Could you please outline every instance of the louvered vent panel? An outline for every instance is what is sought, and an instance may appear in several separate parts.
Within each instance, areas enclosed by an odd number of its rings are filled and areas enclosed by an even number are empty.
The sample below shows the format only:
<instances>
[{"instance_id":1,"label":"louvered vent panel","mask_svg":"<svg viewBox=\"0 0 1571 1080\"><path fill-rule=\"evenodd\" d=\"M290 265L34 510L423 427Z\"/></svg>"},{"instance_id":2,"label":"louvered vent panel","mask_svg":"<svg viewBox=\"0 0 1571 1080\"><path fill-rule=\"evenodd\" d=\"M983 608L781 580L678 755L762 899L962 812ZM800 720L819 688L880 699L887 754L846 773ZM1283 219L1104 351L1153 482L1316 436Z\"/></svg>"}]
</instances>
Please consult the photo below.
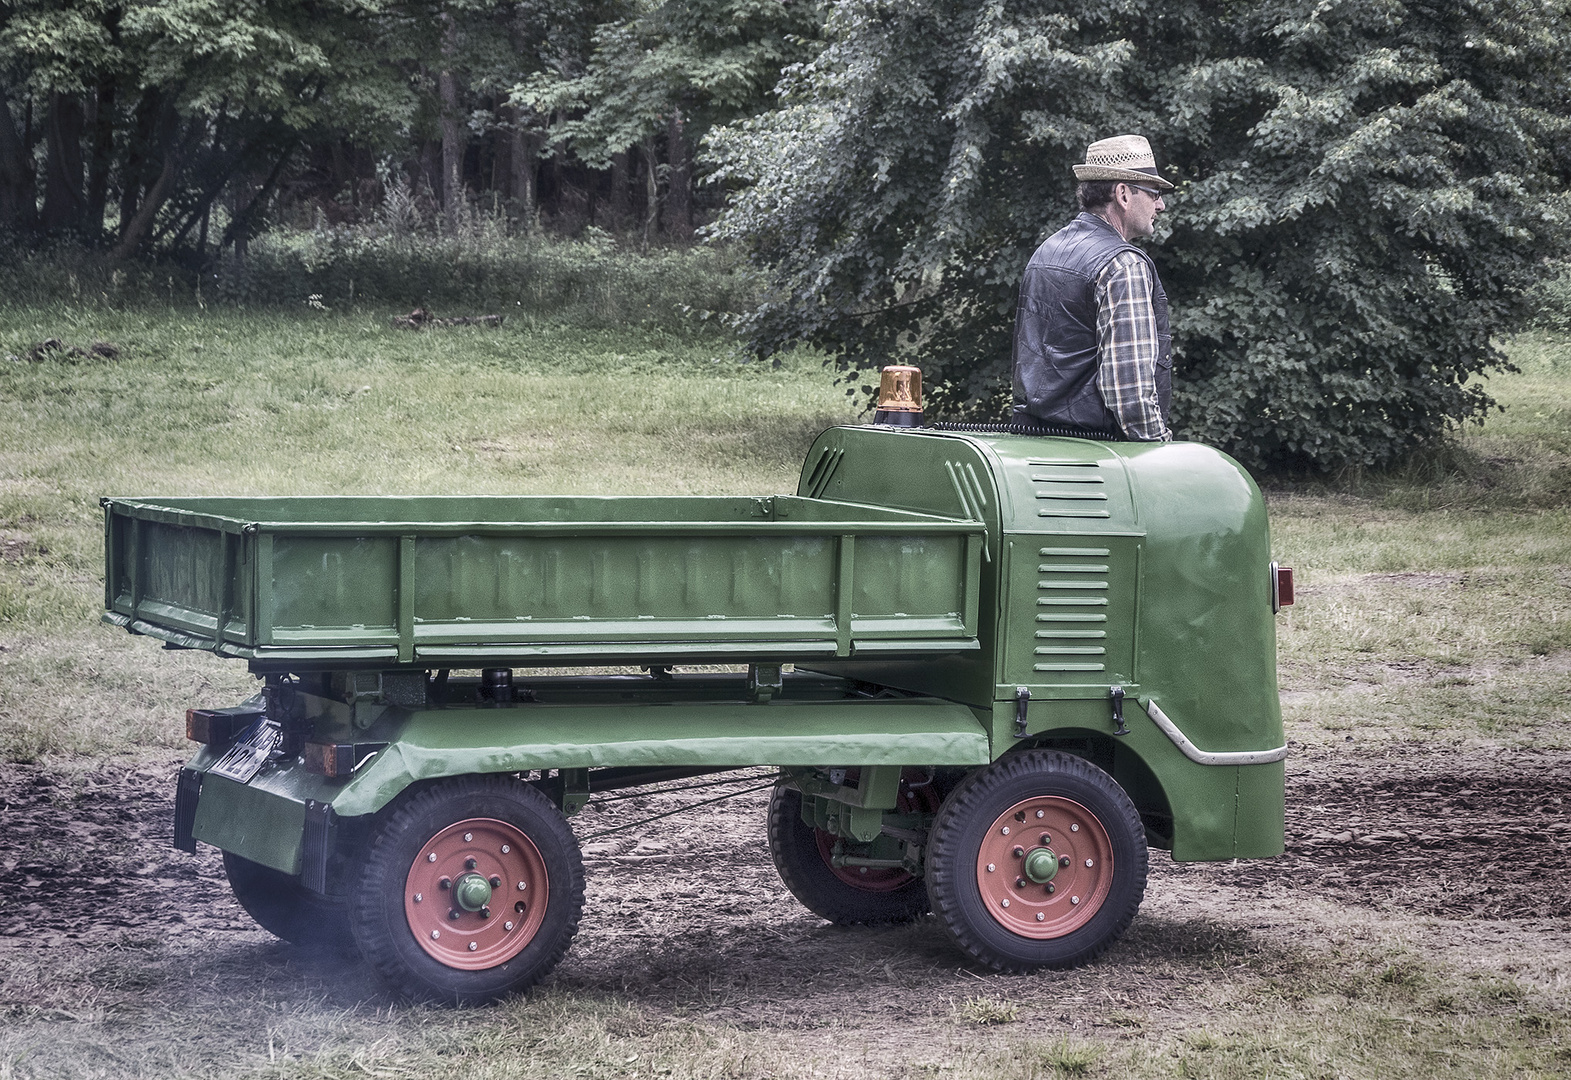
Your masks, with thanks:
<instances>
[{"instance_id":1,"label":"louvered vent panel","mask_svg":"<svg viewBox=\"0 0 1571 1080\"><path fill-rule=\"evenodd\" d=\"M843 448L833 447L825 447L809 472L803 488L805 496L813 498L821 498L828 487L838 468L844 453Z\"/></svg>"},{"instance_id":2,"label":"louvered vent panel","mask_svg":"<svg viewBox=\"0 0 1571 1080\"><path fill-rule=\"evenodd\" d=\"M1045 680L1084 681L1084 676L1107 671L1110 548L1100 547L1043 547L1039 551L1033 670Z\"/></svg>"},{"instance_id":3,"label":"louvered vent panel","mask_svg":"<svg viewBox=\"0 0 1571 1080\"><path fill-rule=\"evenodd\" d=\"M1049 460L1030 460L1032 486L1038 505L1038 516L1046 518L1109 518L1108 498L1102 473L1096 462Z\"/></svg>"}]
</instances>

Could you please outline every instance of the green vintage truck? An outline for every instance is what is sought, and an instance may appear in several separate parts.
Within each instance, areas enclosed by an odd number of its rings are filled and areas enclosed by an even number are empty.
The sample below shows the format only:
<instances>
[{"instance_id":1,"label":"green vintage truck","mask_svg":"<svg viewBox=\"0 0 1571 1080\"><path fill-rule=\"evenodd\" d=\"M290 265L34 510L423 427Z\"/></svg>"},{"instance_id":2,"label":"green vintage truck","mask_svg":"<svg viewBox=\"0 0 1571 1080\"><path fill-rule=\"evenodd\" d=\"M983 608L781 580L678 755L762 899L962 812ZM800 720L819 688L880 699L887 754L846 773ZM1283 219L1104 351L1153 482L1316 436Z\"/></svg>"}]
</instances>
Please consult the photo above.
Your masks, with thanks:
<instances>
[{"instance_id":1,"label":"green vintage truck","mask_svg":"<svg viewBox=\"0 0 1571 1080\"><path fill-rule=\"evenodd\" d=\"M349 943L405 994L464 1003L489 1000L534 984L563 957L581 917L585 875L570 818L596 793L762 766L778 769L765 831L783 882L811 911L842 925L936 916L967 955L1000 971L1079 965L1102 953L1128 927L1145 893L1148 844L1184 861L1268 857L1283 851L1284 741L1276 683L1274 611L1291 599L1291 572L1272 563L1265 507L1251 477L1225 455L1199 444L1147 444L883 425L830 428L809 449L795 495L762 497L105 498L106 623L247 662L263 686L236 707L190 709L186 734L201 746L177 779L174 844L217 846L238 901L268 930L295 943Z\"/></svg>"}]
</instances>

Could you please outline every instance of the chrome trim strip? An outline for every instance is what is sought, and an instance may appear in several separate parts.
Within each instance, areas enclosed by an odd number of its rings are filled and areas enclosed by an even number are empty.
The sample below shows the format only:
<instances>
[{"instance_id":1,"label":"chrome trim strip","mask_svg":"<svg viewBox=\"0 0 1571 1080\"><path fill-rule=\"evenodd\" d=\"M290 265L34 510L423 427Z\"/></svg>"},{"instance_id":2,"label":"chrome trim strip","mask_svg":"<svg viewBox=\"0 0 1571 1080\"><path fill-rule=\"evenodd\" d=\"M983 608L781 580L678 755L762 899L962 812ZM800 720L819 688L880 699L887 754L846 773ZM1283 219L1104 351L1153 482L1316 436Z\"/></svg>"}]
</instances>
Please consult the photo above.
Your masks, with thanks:
<instances>
[{"instance_id":1,"label":"chrome trim strip","mask_svg":"<svg viewBox=\"0 0 1571 1080\"><path fill-rule=\"evenodd\" d=\"M1287 745L1264 751L1211 752L1202 751L1194 745L1152 699L1142 699L1141 704L1151 720L1178 748L1188 759L1202 765L1249 765L1271 763L1284 760L1290 752Z\"/></svg>"}]
</instances>

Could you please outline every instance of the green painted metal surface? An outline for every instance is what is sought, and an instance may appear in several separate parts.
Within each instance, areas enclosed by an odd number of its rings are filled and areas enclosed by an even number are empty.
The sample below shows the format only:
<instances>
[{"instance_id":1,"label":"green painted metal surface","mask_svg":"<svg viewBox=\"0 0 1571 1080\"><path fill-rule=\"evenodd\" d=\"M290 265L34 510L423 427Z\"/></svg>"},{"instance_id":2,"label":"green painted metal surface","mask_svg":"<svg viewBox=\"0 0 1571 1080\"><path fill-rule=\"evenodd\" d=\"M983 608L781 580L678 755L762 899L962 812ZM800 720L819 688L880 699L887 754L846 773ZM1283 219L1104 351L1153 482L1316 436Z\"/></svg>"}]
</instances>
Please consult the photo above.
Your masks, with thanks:
<instances>
[{"instance_id":1,"label":"green painted metal surface","mask_svg":"<svg viewBox=\"0 0 1571 1080\"><path fill-rule=\"evenodd\" d=\"M977 653L932 665L896 659L859 677L993 708L992 741L995 757L1021 743L1014 736L1015 694L1028 689L1027 730L1031 740L1087 738L1107 743L1112 732L1110 687L1123 686L1132 731L1118 742L1154 775L1173 821L1173 855L1180 860L1279 854L1282 849L1280 765L1197 765L1144 715L1138 700L1155 701L1196 748L1208 752L1268 751L1285 746L1275 674L1275 628L1270 603L1270 539L1264 504L1249 474L1224 454L1199 444L1106 443L1076 439L843 427L823 432L806 457L798 493L978 520L988 535ZM849 669L831 662L813 667L842 674Z\"/></svg>"},{"instance_id":2,"label":"green painted metal surface","mask_svg":"<svg viewBox=\"0 0 1571 1080\"><path fill-rule=\"evenodd\" d=\"M476 912L487 906L491 899L492 889L488 881L479 874L470 872L460 876L453 885L453 894L458 906L467 911Z\"/></svg>"},{"instance_id":3,"label":"green painted metal surface","mask_svg":"<svg viewBox=\"0 0 1571 1080\"><path fill-rule=\"evenodd\" d=\"M1028 745L1062 746L1107 766L1180 860L1276 855L1283 849L1283 769L1280 760L1248 765L1236 754L1272 755L1284 742L1276 686L1268 524L1258 489L1231 458L1197 444L1115 444L1083 440L851 427L827 430L808 453L795 498L199 499L106 501L106 621L179 644L247 658L263 670L368 672L509 664L743 660L802 667L906 690L916 699L658 701L647 691L513 708L384 708L364 713L371 731L343 736L360 706L322 707L317 736L388 743L347 782L327 784L292 767L266 770L246 788L218 782L199 809L196 835L281 869L298 858L298 820L274 802L328 801L345 818L374 812L415 781L464 773L625 766L977 765ZM1128 734L1114 737L1109 690L1121 686ZM240 817L268 819L286 838L261 840Z\"/></svg>"},{"instance_id":4,"label":"green painted metal surface","mask_svg":"<svg viewBox=\"0 0 1571 1080\"><path fill-rule=\"evenodd\" d=\"M1024 876L1031 881L1038 884L1045 884L1055 878L1060 868L1059 857L1048 847L1037 847L1028 852L1023 863Z\"/></svg>"},{"instance_id":5,"label":"green painted metal surface","mask_svg":"<svg viewBox=\"0 0 1571 1080\"><path fill-rule=\"evenodd\" d=\"M298 873L306 800L329 803L342 818L375 813L416 780L477 773L615 766L890 765L897 785L899 765L981 765L990 759L986 729L972 709L933 699L851 700L757 703L731 702L454 708L389 712L365 736L391 742L346 780L334 781L307 771L295 758L274 760L246 785L210 774L204 776L194 830L195 838L290 874ZM204 775L220 755L205 747L189 765Z\"/></svg>"},{"instance_id":6,"label":"green painted metal surface","mask_svg":"<svg viewBox=\"0 0 1571 1080\"><path fill-rule=\"evenodd\" d=\"M299 874L302 829L304 822L304 797L295 781L306 778L289 777L287 782L241 784L224 777L209 775L204 778L193 827L193 836L197 839L288 874Z\"/></svg>"},{"instance_id":7,"label":"green painted metal surface","mask_svg":"<svg viewBox=\"0 0 1571 1080\"><path fill-rule=\"evenodd\" d=\"M780 496L764 498L362 498L106 500L106 621L186 647L203 648L283 669L304 663L331 666L368 661L449 666L634 658L711 661L758 656L783 658L921 655L976 649L981 530L971 523L883 508Z\"/></svg>"},{"instance_id":8,"label":"green painted metal surface","mask_svg":"<svg viewBox=\"0 0 1571 1080\"><path fill-rule=\"evenodd\" d=\"M347 817L374 812L416 780L459 774L609 766L894 765L978 765L990 760L987 732L971 708L935 699L851 699L840 701L772 701L766 705L718 702L545 705L503 710L478 708L427 710L393 716L366 734L391 744L357 772L331 800L336 813Z\"/></svg>"}]
</instances>

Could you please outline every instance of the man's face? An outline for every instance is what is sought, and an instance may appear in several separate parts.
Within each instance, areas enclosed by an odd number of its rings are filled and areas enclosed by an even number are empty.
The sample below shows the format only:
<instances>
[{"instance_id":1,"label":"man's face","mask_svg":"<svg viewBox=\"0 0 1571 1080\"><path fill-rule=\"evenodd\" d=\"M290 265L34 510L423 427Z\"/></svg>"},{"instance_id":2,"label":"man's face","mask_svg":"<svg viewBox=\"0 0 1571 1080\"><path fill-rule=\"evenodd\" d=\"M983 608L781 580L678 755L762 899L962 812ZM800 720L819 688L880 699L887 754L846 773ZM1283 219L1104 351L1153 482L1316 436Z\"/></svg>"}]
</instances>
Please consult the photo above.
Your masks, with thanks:
<instances>
[{"instance_id":1,"label":"man's face","mask_svg":"<svg viewBox=\"0 0 1571 1080\"><path fill-rule=\"evenodd\" d=\"M1158 213L1166 208L1162 194L1151 188L1130 184L1120 184L1119 194L1123 196L1120 200L1123 211L1126 238L1147 237L1154 235L1154 222Z\"/></svg>"}]
</instances>

